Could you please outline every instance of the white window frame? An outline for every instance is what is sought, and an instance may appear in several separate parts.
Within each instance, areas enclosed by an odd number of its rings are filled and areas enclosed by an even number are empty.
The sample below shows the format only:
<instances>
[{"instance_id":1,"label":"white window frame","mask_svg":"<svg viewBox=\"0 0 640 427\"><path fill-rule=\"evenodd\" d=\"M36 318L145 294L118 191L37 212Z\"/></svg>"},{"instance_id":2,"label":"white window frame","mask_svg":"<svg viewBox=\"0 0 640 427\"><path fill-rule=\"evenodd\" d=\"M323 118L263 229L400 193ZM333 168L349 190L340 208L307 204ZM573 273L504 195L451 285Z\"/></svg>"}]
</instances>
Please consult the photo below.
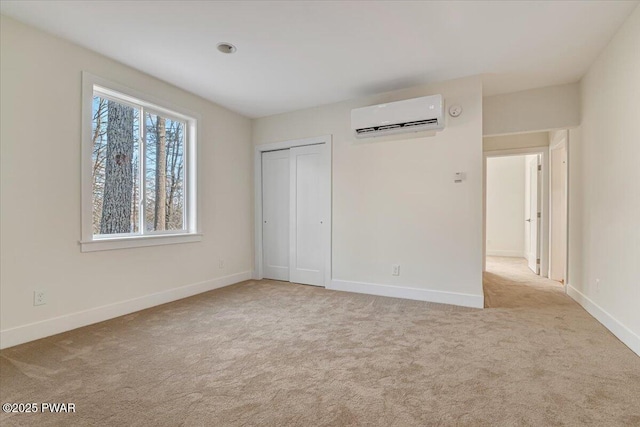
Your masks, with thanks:
<instances>
[{"instance_id":1,"label":"white window frame","mask_svg":"<svg viewBox=\"0 0 640 427\"><path fill-rule=\"evenodd\" d=\"M82 72L82 125L81 164L81 213L82 225L80 245L82 252L86 252L194 242L201 241L202 237L199 224L199 206L197 194L197 147L197 127L199 116L187 110L121 85L96 76L86 72ZM93 235L93 197L92 162L93 144L92 137L94 92L113 100L139 108L142 113L150 112L185 124L184 167L184 178L186 191L184 220L187 229L148 232L144 232L144 216L141 209L141 223L140 234ZM144 200L144 166L140 172L141 199ZM141 135L144 128L144 116L140 117ZM142 145L144 141L144 136L141 140L140 152L142 157L144 151Z\"/></svg>"}]
</instances>

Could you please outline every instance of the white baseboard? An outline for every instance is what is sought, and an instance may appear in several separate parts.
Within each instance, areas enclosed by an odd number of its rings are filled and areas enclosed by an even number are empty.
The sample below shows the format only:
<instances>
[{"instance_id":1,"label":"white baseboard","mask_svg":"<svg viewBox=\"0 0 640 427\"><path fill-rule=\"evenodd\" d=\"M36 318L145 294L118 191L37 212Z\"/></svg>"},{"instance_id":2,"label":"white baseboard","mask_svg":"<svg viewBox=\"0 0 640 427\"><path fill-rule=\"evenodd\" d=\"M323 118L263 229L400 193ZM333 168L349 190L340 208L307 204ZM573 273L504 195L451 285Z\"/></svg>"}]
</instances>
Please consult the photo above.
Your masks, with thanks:
<instances>
[{"instance_id":1,"label":"white baseboard","mask_svg":"<svg viewBox=\"0 0 640 427\"><path fill-rule=\"evenodd\" d=\"M621 323L611 315L589 298L571 285L567 284L567 294L579 304L590 314L603 325L608 329L619 339L633 351L640 356L640 337L627 327Z\"/></svg>"},{"instance_id":2,"label":"white baseboard","mask_svg":"<svg viewBox=\"0 0 640 427\"><path fill-rule=\"evenodd\" d=\"M0 331L0 349L9 347L46 337L78 328L128 314L145 309L177 300L251 279L251 271L239 273L180 287L124 301L106 305L41 321L13 328Z\"/></svg>"},{"instance_id":3,"label":"white baseboard","mask_svg":"<svg viewBox=\"0 0 640 427\"><path fill-rule=\"evenodd\" d=\"M327 289L342 291L382 296L400 298L454 305L477 308L484 308L484 295L465 294L461 293L406 287L358 282L339 280L331 280L331 286Z\"/></svg>"},{"instance_id":4,"label":"white baseboard","mask_svg":"<svg viewBox=\"0 0 640 427\"><path fill-rule=\"evenodd\" d=\"M515 257L524 258L525 254L521 251L499 250L487 250L486 253L487 256L509 257Z\"/></svg>"}]
</instances>

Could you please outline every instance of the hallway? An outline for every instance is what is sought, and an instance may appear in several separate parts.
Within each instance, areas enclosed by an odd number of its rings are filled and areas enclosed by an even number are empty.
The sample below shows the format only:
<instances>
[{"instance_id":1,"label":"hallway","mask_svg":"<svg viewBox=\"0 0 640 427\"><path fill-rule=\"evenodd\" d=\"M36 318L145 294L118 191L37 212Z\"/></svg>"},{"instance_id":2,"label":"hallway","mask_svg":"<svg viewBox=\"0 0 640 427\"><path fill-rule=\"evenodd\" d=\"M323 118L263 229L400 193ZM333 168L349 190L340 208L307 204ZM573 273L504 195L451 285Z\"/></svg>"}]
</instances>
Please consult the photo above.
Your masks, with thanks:
<instances>
[{"instance_id":1,"label":"hallway","mask_svg":"<svg viewBox=\"0 0 640 427\"><path fill-rule=\"evenodd\" d=\"M534 274L527 266L527 262L524 258L508 257L487 257L486 270L483 277L485 300L485 308L511 308L534 307L544 305L573 305L574 301L567 296L561 283Z\"/></svg>"}]
</instances>

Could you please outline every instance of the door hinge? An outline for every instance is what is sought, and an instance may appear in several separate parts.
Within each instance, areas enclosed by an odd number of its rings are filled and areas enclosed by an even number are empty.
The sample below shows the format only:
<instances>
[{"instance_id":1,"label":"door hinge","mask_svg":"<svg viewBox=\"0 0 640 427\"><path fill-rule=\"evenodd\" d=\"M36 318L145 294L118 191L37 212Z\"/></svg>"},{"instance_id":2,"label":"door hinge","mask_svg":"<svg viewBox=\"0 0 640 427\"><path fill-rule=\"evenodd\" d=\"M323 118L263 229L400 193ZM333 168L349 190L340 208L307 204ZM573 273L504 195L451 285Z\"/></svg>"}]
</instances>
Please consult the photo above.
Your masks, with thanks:
<instances>
[{"instance_id":1,"label":"door hinge","mask_svg":"<svg viewBox=\"0 0 640 427\"><path fill-rule=\"evenodd\" d=\"M537 218L541 218L541 212L538 212L537 214Z\"/></svg>"},{"instance_id":2,"label":"door hinge","mask_svg":"<svg viewBox=\"0 0 640 427\"><path fill-rule=\"evenodd\" d=\"M541 171L542 170L542 166L540 165L538 165L537 168L538 171Z\"/></svg>"},{"instance_id":3,"label":"door hinge","mask_svg":"<svg viewBox=\"0 0 640 427\"><path fill-rule=\"evenodd\" d=\"M537 258L536 260L536 264L538 264L539 266L540 262L540 258Z\"/></svg>"}]
</instances>

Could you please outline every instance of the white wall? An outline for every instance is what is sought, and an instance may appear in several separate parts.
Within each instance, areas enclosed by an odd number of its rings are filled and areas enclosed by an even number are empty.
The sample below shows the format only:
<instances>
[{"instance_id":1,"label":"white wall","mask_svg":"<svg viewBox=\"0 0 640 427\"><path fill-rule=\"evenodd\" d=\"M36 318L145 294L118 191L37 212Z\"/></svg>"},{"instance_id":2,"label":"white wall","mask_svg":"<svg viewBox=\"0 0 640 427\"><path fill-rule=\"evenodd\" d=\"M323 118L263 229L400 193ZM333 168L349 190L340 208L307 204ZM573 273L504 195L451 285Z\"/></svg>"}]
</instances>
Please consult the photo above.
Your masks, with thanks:
<instances>
[{"instance_id":1,"label":"white wall","mask_svg":"<svg viewBox=\"0 0 640 427\"><path fill-rule=\"evenodd\" d=\"M486 205L486 254L490 256L524 257L524 238L523 225L525 221L525 156L506 156L487 158Z\"/></svg>"},{"instance_id":2,"label":"white wall","mask_svg":"<svg viewBox=\"0 0 640 427\"><path fill-rule=\"evenodd\" d=\"M483 134L487 136L529 132L544 131L577 126L580 122L580 91L578 83L553 86L506 94L487 97L483 99Z\"/></svg>"},{"instance_id":3,"label":"white wall","mask_svg":"<svg viewBox=\"0 0 640 427\"><path fill-rule=\"evenodd\" d=\"M515 149L545 147L549 146L549 132L533 132L529 133L498 136L487 136L483 137L483 149L485 152L489 151Z\"/></svg>"},{"instance_id":4,"label":"white wall","mask_svg":"<svg viewBox=\"0 0 640 427\"><path fill-rule=\"evenodd\" d=\"M569 137L570 199L569 216L570 232L569 293L636 352L640 354L640 75L640 7L635 10L591 67L581 83L582 121L580 129L572 130Z\"/></svg>"},{"instance_id":5,"label":"white wall","mask_svg":"<svg viewBox=\"0 0 640 427\"><path fill-rule=\"evenodd\" d=\"M257 144L333 134L333 270L334 286L374 293L381 293L482 307L483 298L481 272L482 260L482 90L480 77L472 77L429 86L424 86L253 120L253 142ZM443 94L447 104L461 104L465 110L459 118L447 117L447 128L433 136L414 134L362 140L355 139L350 128L350 112L352 108L437 93ZM468 178L461 184L454 184L454 172L465 172ZM392 264L401 264L401 275L397 277L391 275Z\"/></svg>"},{"instance_id":6,"label":"white wall","mask_svg":"<svg viewBox=\"0 0 640 427\"><path fill-rule=\"evenodd\" d=\"M4 17L1 21L0 89L1 93L1 313L2 347L106 318L189 294L250 277L252 253L251 162L250 120L100 55ZM84 70L199 113L202 119L199 125L200 195L204 240L197 243L86 253L80 253L80 211L81 74ZM34 289L45 289L48 301L44 306L33 307ZM225 267L219 268L219 259L224 259Z\"/></svg>"}]
</instances>

